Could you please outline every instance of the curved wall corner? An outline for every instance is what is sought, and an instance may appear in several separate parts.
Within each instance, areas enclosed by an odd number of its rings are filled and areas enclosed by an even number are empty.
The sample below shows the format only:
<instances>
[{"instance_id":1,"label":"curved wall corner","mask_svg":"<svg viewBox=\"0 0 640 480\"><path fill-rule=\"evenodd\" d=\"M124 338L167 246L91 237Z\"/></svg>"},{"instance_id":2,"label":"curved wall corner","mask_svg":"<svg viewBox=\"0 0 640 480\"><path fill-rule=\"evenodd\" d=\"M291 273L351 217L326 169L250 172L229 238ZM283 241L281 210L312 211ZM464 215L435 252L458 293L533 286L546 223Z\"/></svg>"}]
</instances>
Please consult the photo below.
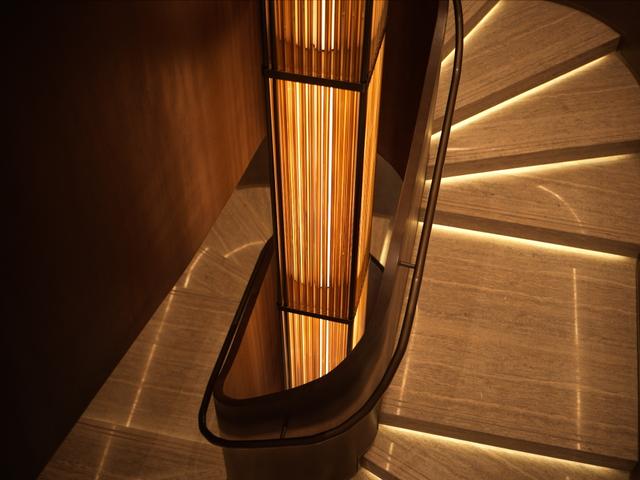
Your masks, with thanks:
<instances>
[{"instance_id":1,"label":"curved wall corner","mask_svg":"<svg viewBox=\"0 0 640 480\"><path fill-rule=\"evenodd\" d=\"M5 13L4 41L8 57L5 119L9 124L9 159L4 161L3 179L9 187L8 246L10 288L2 321L2 341L10 377L2 390L9 401L8 457L13 459L7 477L32 478L38 474L187 265L233 190L265 134L258 2L118 3L12 4Z\"/></svg>"},{"instance_id":2,"label":"curved wall corner","mask_svg":"<svg viewBox=\"0 0 640 480\"><path fill-rule=\"evenodd\" d=\"M605 23L618 32L621 36L619 47L620 53L640 83L640 27L640 3L636 0L553 0L557 2L582 11Z\"/></svg>"}]
</instances>

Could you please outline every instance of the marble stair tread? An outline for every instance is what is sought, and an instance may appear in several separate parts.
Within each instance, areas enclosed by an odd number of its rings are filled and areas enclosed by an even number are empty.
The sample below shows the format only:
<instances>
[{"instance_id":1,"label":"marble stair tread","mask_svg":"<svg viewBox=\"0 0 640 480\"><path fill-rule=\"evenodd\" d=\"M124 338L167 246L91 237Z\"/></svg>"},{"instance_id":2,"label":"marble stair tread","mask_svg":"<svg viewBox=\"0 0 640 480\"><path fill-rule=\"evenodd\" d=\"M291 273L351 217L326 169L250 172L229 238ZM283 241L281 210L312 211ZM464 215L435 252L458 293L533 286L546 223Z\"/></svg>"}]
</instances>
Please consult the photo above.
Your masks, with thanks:
<instances>
[{"instance_id":1,"label":"marble stair tread","mask_svg":"<svg viewBox=\"0 0 640 480\"><path fill-rule=\"evenodd\" d=\"M456 176L443 179L435 222L452 226L480 230L619 254L636 255L640 250L640 190L640 153L512 169L494 172Z\"/></svg>"},{"instance_id":2,"label":"marble stair tread","mask_svg":"<svg viewBox=\"0 0 640 480\"><path fill-rule=\"evenodd\" d=\"M497 104L584 64L616 49L620 37L613 29L584 13L556 3L536 0L505 1L501 0L490 12L479 27L466 37L464 47L464 62L454 121L459 121ZM453 63L453 54L443 61L434 116L435 124L439 126L444 112Z\"/></svg>"},{"instance_id":3,"label":"marble stair tread","mask_svg":"<svg viewBox=\"0 0 640 480\"><path fill-rule=\"evenodd\" d=\"M464 32L465 36L469 34L492 8L495 6L498 0L462 0L462 6L464 25ZM453 50L455 42L455 28L453 4L449 5L448 13L444 41L442 51L443 58Z\"/></svg>"},{"instance_id":4,"label":"marble stair tread","mask_svg":"<svg viewBox=\"0 0 640 480\"><path fill-rule=\"evenodd\" d=\"M621 469L631 469L638 458L638 441L635 258L627 257L436 225L429 249L423 285L408 350L382 405L381 423Z\"/></svg>"},{"instance_id":5,"label":"marble stair tread","mask_svg":"<svg viewBox=\"0 0 640 480\"><path fill-rule=\"evenodd\" d=\"M268 185L256 187L237 188L230 198L196 254L176 285L176 289L215 298L239 301L258 257L265 243L272 234L270 194Z\"/></svg>"},{"instance_id":6,"label":"marble stair tread","mask_svg":"<svg viewBox=\"0 0 640 480\"><path fill-rule=\"evenodd\" d=\"M237 308L237 303L207 297L174 290L166 298L87 408L82 417L194 441L202 439L196 420L203 393L217 355Z\"/></svg>"},{"instance_id":7,"label":"marble stair tread","mask_svg":"<svg viewBox=\"0 0 640 480\"><path fill-rule=\"evenodd\" d=\"M64 455L55 457L45 471L48 478L67 478L71 476L98 478L166 478L173 474L173 461L177 465L174 478L225 478L224 467L220 451L207 443L198 430L197 415L208 378L255 263L265 241L271 234L269 187L254 187L236 189L187 268L74 426L60 450ZM79 450L81 444L97 445L106 460L96 459L92 449ZM175 458L165 452L168 444L177 451ZM85 453L92 456L85 461ZM99 428L94 425L109 425Z\"/></svg>"},{"instance_id":8,"label":"marble stair tread","mask_svg":"<svg viewBox=\"0 0 640 480\"><path fill-rule=\"evenodd\" d=\"M386 426L381 426L373 446L367 453L362 463L384 480L492 480L496 479L527 480L535 479L558 480L574 479L587 480L626 480L630 477L627 472L504 449Z\"/></svg>"},{"instance_id":9,"label":"marble stair tread","mask_svg":"<svg viewBox=\"0 0 640 480\"><path fill-rule=\"evenodd\" d=\"M221 450L203 442L195 442L83 418L77 424L61 445L39 477L41 480L70 479L93 479L110 480L137 479L142 478L152 480L175 478L185 479L226 478L224 463Z\"/></svg>"},{"instance_id":10,"label":"marble stair tread","mask_svg":"<svg viewBox=\"0 0 640 480\"><path fill-rule=\"evenodd\" d=\"M617 53L611 53L523 95L454 126L452 130L447 153L445 169L446 176L539 164L636 152L640 152L640 87ZM432 137L432 153L437 147L439 133Z\"/></svg>"},{"instance_id":11,"label":"marble stair tread","mask_svg":"<svg viewBox=\"0 0 640 480\"><path fill-rule=\"evenodd\" d=\"M361 467L356 474L352 478L352 480L379 480L379 477L375 475L371 472L365 468Z\"/></svg>"}]
</instances>

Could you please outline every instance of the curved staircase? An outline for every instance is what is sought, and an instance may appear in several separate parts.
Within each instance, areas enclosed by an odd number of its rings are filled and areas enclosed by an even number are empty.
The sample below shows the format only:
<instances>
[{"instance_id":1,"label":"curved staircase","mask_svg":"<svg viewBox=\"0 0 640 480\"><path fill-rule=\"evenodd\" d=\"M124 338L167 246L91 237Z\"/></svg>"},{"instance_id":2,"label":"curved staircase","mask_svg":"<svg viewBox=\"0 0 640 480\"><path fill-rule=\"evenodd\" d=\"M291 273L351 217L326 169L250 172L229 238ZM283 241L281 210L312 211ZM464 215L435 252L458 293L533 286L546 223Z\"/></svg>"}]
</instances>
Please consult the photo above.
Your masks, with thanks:
<instances>
[{"instance_id":1,"label":"curved staircase","mask_svg":"<svg viewBox=\"0 0 640 480\"><path fill-rule=\"evenodd\" d=\"M356 478L460 480L519 479L626 479L638 458L637 254L640 250L640 87L617 53L618 34L586 14L558 4L536 0L464 1L466 31L463 73L436 219L418 311L408 351L382 406L380 431ZM271 230L268 188L262 186L245 186L235 192L189 267L83 415L42 474L42 478L224 478L222 452L205 443L197 429L196 416L205 383L255 261ZM451 70L451 32L447 32L434 126L440 126ZM378 220L373 232L385 230Z\"/></svg>"},{"instance_id":2,"label":"curved staircase","mask_svg":"<svg viewBox=\"0 0 640 480\"><path fill-rule=\"evenodd\" d=\"M618 36L612 29L583 13L549 1L463 1L467 25L463 71L432 241L429 248L423 288L409 349L383 404L380 434L362 463L369 470L384 479L623 479L638 460L637 254L640 250L640 87L616 51ZM443 59L434 127L440 125L451 72L452 54ZM440 135L432 136L432 159Z\"/></svg>"}]
</instances>

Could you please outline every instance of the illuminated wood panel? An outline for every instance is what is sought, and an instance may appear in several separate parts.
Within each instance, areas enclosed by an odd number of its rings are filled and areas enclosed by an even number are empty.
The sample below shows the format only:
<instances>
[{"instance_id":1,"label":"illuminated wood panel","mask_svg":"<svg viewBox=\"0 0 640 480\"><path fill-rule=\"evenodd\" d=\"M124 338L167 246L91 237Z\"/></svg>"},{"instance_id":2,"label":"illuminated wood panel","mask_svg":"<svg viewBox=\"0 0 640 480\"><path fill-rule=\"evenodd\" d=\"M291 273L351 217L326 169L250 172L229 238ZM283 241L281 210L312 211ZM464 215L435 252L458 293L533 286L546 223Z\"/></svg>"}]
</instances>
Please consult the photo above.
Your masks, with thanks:
<instances>
[{"instance_id":1,"label":"illuminated wood panel","mask_svg":"<svg viewBox=\"0 0 640 480\"><path fill-rule=\"evenodd\" d=\"M273 47L273 66L274 70L296 74L355 83L361 82L368 74L376 60L377 48L382 40L387 8L387 0L373 0L372 13L372 24L369 42L376 47L369 52L369 62L365 63L366 71L362 71L362 56L365 52L365 43L364 34L366 1L324 0L275 0L271 3L267 2L267 15L273 15L273 32L268 33L272 35Z\"/></svg>"},{"instance_id":2,"label":"illuminated wood panel","mask_svg":"<svg viewBox=\"0 0 640 480\"><path fill-rule=\"evenodd\" d=\"M277 221L276 229L286 345L291 386L300 385L325 374L338 364L363 335L366 303L361 294L367 287L366 283L369 259L383 55L383 37L387 6L385 1L365 2L347 2L305 0L290 2L266 2L268 52L272 71L268 71L271 111L274 181Z\"/></svg>"},{"instance_id":3,"label":"illuminated wood panel","mask_svg":"<svg viewBox=\"0 0 640 480\"><path fill-rule=\"evenodd\" d=\"M498 0L462 0L462 7L464 26L464 32L465 36L469 34L492 8L497 4ZM455 40L455 30L454 11L452 5L448 11L445 35L442 51L443 58L447 56L454 48Z\"/></svg>"},{"instance_id":4,"label":"illuminated wood panel","mask_svg":"<svg viewBox=\"0 0 640 480\"><path fill-rule=\"evenodd\" d=\"M355 184L359 103L359 93L350 91L293 82L276 80L277 101L278 149L276 155L277 168L281 174L282 216L281 243L283 247L287 305L298 310L348 319L350 311L350 286L351 282Z\"/></svg>"},{"instance_id":5,"label":"illuminated wood panel","mask_svg":"<svg viewBox=\"0 0 640 480\"><path fill-rule=\"evenodd\" d=\"M370 82L367 100L367 108L365 128L364 163L362 180L363 184L362 190L359 251L358 252L358 282L357 291L361 293L366 286L364 281L369 263L370 242L373 206L373 198L377 152L378 128L383 59L384 55L384 44L383 44Z\"/></svg>"},{"instance_id":6,"label":"illuminated wood panel","mask_svg":"<svg viewBox=\"0 0 640 480\"><path fill-rule=\"evenodd\" d=\"M288 327L288 346L290 367L290 386L295 387L325 375L339 364L347 356L348 334L348 325L299 314L285 313L286 320Z\"/></svg>"}]
</instances>

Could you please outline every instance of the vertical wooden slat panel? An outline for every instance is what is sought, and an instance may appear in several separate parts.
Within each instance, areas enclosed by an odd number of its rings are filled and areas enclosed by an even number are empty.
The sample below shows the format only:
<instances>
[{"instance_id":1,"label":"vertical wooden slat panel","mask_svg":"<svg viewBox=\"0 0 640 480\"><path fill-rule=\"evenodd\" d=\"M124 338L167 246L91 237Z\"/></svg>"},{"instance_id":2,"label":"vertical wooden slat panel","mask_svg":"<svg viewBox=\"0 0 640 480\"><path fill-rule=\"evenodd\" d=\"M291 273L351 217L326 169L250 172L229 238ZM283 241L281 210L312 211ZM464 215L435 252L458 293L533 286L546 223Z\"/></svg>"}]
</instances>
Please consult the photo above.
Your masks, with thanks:
<instances>
[{"instance_id":1,"label":"vertical wooden slat panel","mask_svg":"<svg viewBox=\"0 0 640 480\"><path fill-rule=\"evenodd\" d=\"M274 158L276 171L281 173L282 216L279 220L282 234L280 254L285 268L281 273L288 294L286 306L299 311L354 321L354 345L363 334L366 300L350 299L351 286L356 282L357 293L366 289L377 136L377 127L382 61L378 59L369 89L366 118L360 118L360 92L279 79L274 80L278 129L274 134L274 142L281 146ZM274 0L276 42L275 69L282 72L360 83L364 42L365 1L301 0L290 1ZM284 314L290 333L292 387L326 374L347 352L348 330L347 325L296 314ZM366 122L361 197L355 199L359 122ZM374 16L372 38L381 35L386 2L376 1L373 10ZM353 250L354 224L360 225L358 255ZM353 301L362 305L361 310L353 319ZM355 218L356 202L362 204L359 218Z\"/></svg>"}]
</instances>

